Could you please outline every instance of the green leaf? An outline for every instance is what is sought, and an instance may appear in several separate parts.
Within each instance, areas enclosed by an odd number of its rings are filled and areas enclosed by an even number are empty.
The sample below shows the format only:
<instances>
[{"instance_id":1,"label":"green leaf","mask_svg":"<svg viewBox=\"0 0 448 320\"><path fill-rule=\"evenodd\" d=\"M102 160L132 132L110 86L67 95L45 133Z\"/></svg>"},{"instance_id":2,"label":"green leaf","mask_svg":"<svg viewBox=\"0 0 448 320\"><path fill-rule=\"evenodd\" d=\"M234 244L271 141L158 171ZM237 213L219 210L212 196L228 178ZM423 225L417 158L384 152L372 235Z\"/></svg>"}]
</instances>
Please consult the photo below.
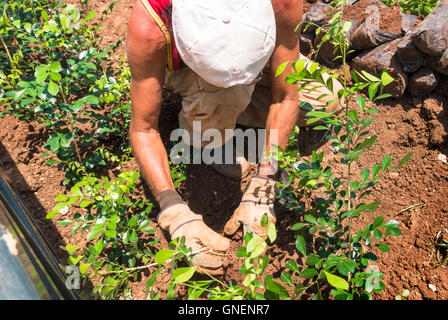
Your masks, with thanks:
<instances>
[{"instance_id":1,"label":"green leaf","mask_svg":"<svg viewBox=\"0 0 448 320\"><path fill-rule=\"evenodd\" d=\"M315 268L310 268L312 267L308 268L307 268L302 271L301 276L306 279L310 279L314 277L318 272Z\"/></svg>"},{"instance_id":2,"label":"green leaf","mask_svg":"<svg viewBox=\"0 0 448 320\"><path fill-rule=\"evenodd\" d=\"M369 85L368 89L369 97L370 100L373 101L377 92L378 88L380 84L379 82L375 83L374 83L370 85Z\"/></svg>"},{"instance_id":3,"label":"green leaf","mask_svg":"<svg viewBox=\"0 0 448 320\"><path fill-rule=\"evenodd\" d=\"M97 255L101 254L102 251L104 247L103 244L103 239L102 237L94 244L94 248Z\"/></svg>"},{"instance_id":4,"label":"green leaf","mask_svg":"<svg viewBox=\"0 0 448 320\"><path fill-rule=\"evenodd\" d=\"M175 270L174 271L172 275L172 279L176 282L185 282L189 280L194 274L196 270L197 267L196 266L194 267L188 267L178 268Z\"/></svg>"},{"instance_id":5,"label":"green leaf","mask_svg":"<svg viewBox=\"0 0 448 320\"><path fill-rule=\"evenodd\" d=\"M90 11L87 15L85 19L85 21L90 20L94 17L95 17L96 13L95 11Z\"/></svg>"},{"instance_id":6,"label":"green leaf","mask_svg":"<svg viewBox=\"0 0 448 320\"><path fill-rule=\"evenodd\" d=\"M379 229L375 229L373 232L373 234L374 238L378 241L381 241L382 237L382 233Z\"/></svg>"},{"instance_id":7,"label":"green leaf","mask_svg":"<svg viewBox=\"0 0 448 320\"><path fill-rule=\"evenodd\" d=\"M136 231L134 230L131 235L129 239L129 240L131 243L135 243L138 239L138 235Z\"/></svg>"},{"instance_id":8,"label":"green leaf","mask_svg":"<svg viewBox=\"0 0 448 320\"><path fill-rule=\"evenodd\" d=\"M306 223L298 223L294 224L291 228L291 230L295 231L298 230L302 229L302 228L307 226L310 224Z\"/></svg>"},{"instance_id":9,"label":"green leaf","mask_svg":"<svg viewBox=\"0 0 448 320\"><path fill-rule=\"evenodd\" d=\"M89 263L85 263L87 264L80 264L79 269L81 274L85 274L88 269L89 268L91 264Z\"/></svg>"},{"instance_id":10,"label":"green leaf","mask_svg":"<svg viewBox=\"0 0 448 320\"><path fill-rule=\"evenodd\" d=\"M61 71L62 70L61 63L58 61L54 61L56 62L51 63L51 65L50 65L48 70L51 72L56 72L56 73Z\"/></svg>"},{"instance_id":11,"label":"green leaf","mask_svg":"<svg viewBox=\"0 0 448 320\"><path fill-rule=\"evenodd\" d=\"M387 72L385 68L382 72L381 77L381 82L383 86L386 86L394 81L394 77L393 79Z\"/></svg>"},{"instance_id":12,"label":"green leaf","mask_svg":"<svg viewBox=\"0 0 448 320\"><path fill-rule=\"evenodd\" d=\"M393 219L394 220L390 220L383 224L382 227L385 228L397 227L399 224L399 222L398 221Z\"/></svg>"},{"instance_id":13,"label":"green leaf","mask_svg":"<svg viewBox=\"0 0 448 320\"><path fill-rule=\"evenodd\" d=\"M275 77L276 75L276 77L283 73L286 67L289 63L288 61L286 62L284 62L280 64L276 71Z\"/></svg>"},{"instance_id":14,"label":"green leaf","mask_svg":"<svg viewBox=\"0 0 448 320\"><path fill-rule=\"evenodd\" d=\"M308 222L313 224L317 224L317 222L315 218L311 215L305 215L304 220Z\"/></svg>"},{"instance_id":15,"label":"green leaf","mask_svg":"<svg viewBox=\"0 0 448 320\"><path fill-rule=\"evenodd\" d=\"M59 73L51 72L50 73L50 77L53 81L57 81L56 82L61 80L62 78L60 74Z\"/></svg>"},{"instance_id":16,"label":"green leaf","mask_svg":"<svg viewBox=\"0 0 448 320\"><path fill-rule=\"evenodd\" d=\"M59 88L57 84L51 80L50 81L48 87L48 92L52 95L54 96L58 94L59 90Z\"/></svg>"},{"instance_id":17,"label":"green leaf","mask_svg":"<svg viewBox=\"0 0 448 320\"><path fill-rule=\"evenodd\" d=\"M56 221L58 222L56 223L62 226L64 226L69 225L74 223L75 222L69 219L66 219L62 220Z\"/></svg>"},{"instance_id":18,"label":"green leaf","mask_svg":"<svg viewBox=\"0 0 448 320\"><path fill-rule=\"evenodd\" d=\"M245 247L239 247L236 252L236 256L240 258L246 257L247 256L246 249Z\"/></svg>"},{"instance_id":19,"label":"green leaf","mask_svg":"<svg viewBox=\"0 0 448 320\"><path fill-rule=\"evenodd\" d=\"M329 284L338 289L347 290L345 291L349 290L349 286L348 282L344 279L340 277L324 271L326 278Z\"/></svg>"},{"instance_id":20,"label":"green leaf","mask_svg":"<svg viewBox=\"0 0 448 320\"><path fill-rule=\"evenodd\" d=\"M291 286L294 286L294 284L292 280L291 274L288 272L283 272L280 277L281 280L285 283Z\"/></svg>"},{"instance_id":21,"label":"green leaf","mask_svg":"<svg viewBox=\"0 0 448 320\"><path fill-rule=\"evenodd\" d=\"M138 215L134 215L128 222L127 226L129 227L127 228L132 228L136 226L138 221Z\"/></svg>"},{"instance_id":22,"label":"green leaf","mask_svg":"<svg viewBox=\"0 0 448 320\"><path fill-rule=\"evenodd\" d=\"M300 273L300 270L297 265L295 261L291 259L290 259L286 262L285 266L286 268L295 272Z\"/></svg>"},{"instance_id":23,"label":"green leaf","mask_svg":"<svg viewBox=\"0 0 448 320\"><path fill-rule=\"evenodd\" d=\"M386 234L390 234L394 236L400 236L402 234L400 229L398 228L388 228Z\"/></svg>"},{"instance_id":24,"label":"green leaf","mask_svg":"<svg viewBox=\"0 0 448 320\"><path fill-rule=\"evenodd\" d=\"M387 170L387 169L390 165L392 160L390 156L388 155L384 157L382 161L382 170L383 172Z\"/></svg>"},{"instance_id":25,"label":"green leaf","mask_svg":"<svg viewBox=\"0 0 448 320\"><path fill-rule=\"evenodd\" d=\"M379 165L375 164L372 168L372 178L375 178L381 170L381 167Z\"/></svg>"},{"instance_id":26,"label":"green leaf","mask_svg":"<svg viewBox=\"0 0 448 320\"><path fill-rule=\"evenodd\" d=\"M262 240L259 236L255 235L253 235L251 239L248 242L246 246L246 251L249 253L253 252L257 247L260 242L262 242Z\"/></svg>"},{"instance_id":27,"label":"green leaf","mask_svg":"<svg viewBox=\"0 0 448 320\"><path fill-rule=\"evenodd\" d=\"M50 166L55 164L59 162L58 161L54 159L48 159L46 162L46 164Z\"/></svg>"},{"instance_id":28,"label":"green leaf","mask_svg":"<svg viewBox=\"0 0 448 320\"><path fill-rule=\"evenodd\" d=\"M97 224L93 225L93 226L90 232L87 237L87 241L90 241L94 239L98 236L99 236L102 230L104 223L99 223L101 224Z\"/></svg>"},{"instance_id":29,"label":"green leaf","mask_svg":"<svg viewBox=\"0 0 448 320\"><path fill-rule=\"evenodd\" d=\"M350 110L348 114L350 120L353 122L357 123L358 121L358 115L356 111L357 110Z\"/></svg>"},{"instance_id":30,"label":"green leaf","mask_svg":"<svg viewBox=\"0 0 448 320\"><path fill-rule=\"evenodd\" d=\"M152 227L148 227L141 230L142 231L148 233L152 233L156 232L156 229Z\"/></svg>"},{"instance_id":31,"label":"green leaf","mask_svg":"<svg viewBox=\"0 0 448 320\"><path fill-rule=\"evenodd\" d=\"M371 137L367 138L360 144L354 149L357 150L362 150L368 148L370 148L376 141L378 137L379 136L374 135Z\"/></svg>"},{"instance_id":32,"label":"green leaf","mask_svg":"<svg viewBox=\"0 0 448 320\"><path fill-rule=\"evenodd\" d=\"M361 178L361 182L364 182L369 178L370 174L370 170L367 168L366 168L362 170L360 174Z\"/></svg>"},{"instance_id":33,"label":"green leaf","mask_svg":"<svg viewBox=\"0 0 448 320\"><path fill-rule=\"evenodd\" d=\"M67 201L68 199L68 197L62 194L60 194L56 196L55 199L57 201Z\"/></svg>"},{"instance_id":34,"label":"green leaf","mask_svg":"<svg viewBox=\"0 0 448 320\"><path fill-rule=\"evenodd\" d=\"M250 254L249 258L253 258L257 257L263 253L266 248L267 245L266 242L263 241L257 244L252 252L250 252Z\"/></svg>"},{"instance_id":35,"label":"green leaf","mask_svg":"<svg viewBox=\"0 0 448 320\"><path fill-rule=\"evenodd\" d=\"M276 240L277 234L277 233L274 222L273 224L272 222L268 227L267 234L270 241L272 243Z\"/></svg>"},{"instance_id":36,"label":"green leaf","mask_svg":"<svg viewBox=\"0 0 448 320\"><path fill-rule=\"evenodd\" d=\"M314 254L310 254L307 258L306 260L306 264L309 266L313 266L317 264L317 263L322 260L321 259L318 255Z\"/></svg>"},{"instance_id":37,"label":"green leaf","mask_svg":"<svg viewBox=\"0 0 448 320\"><path fill-rule=\"evenodd\" d=\"M154 285L158 275L163 269L163 267L159 267L159 269L158 269L151 274L151 276L146 283L145 286L147 288Z\"/></svg>"},{"instance_id":38,"label":"green leaf","mask_svg":"<svg viewBox=\"0 0 448 320\"><path fill-rule=\"evenodd\" d=\"M377 228L383 223L384 219L384 217L377 217L374 221L374 223L372 225L372 229L376 229Z\"/></svg>"},{"instance_id":39,"label":"green leaf","mask_svg":"<svg viewBox=\"0 0 448 320\"><path fill-rule=\"evenodd\" d=\"M51 212L47 214L46 219L50 219L54 216L61 210L65 207L67 206L67 202L61 202L56 204Z\"/></svg>"},{"instance_id":40,"label":"green leaf","mask_svg":"<svg viewBox=\"0 0 448 320\"><path fill-rule=\"evenodd\" d=\"M362 76L363 76L368 80L372 82L379 82L380 80L380 79L373 75L363 70L361 72Z\"/></svg>"},{"instance_id":41,"label":"green leaf","mask_svg":"<svg viewBox=\"0 0 448 320\"><path fill-rule=\"evenodd\" d=\"M349 162L353 162L358 160L360 155L361 155L362 151L363 150L359 150L357 151L353 151L347 154L344 158L345 161Z\"/></svg>"},{"instance_id":42,"label":"green leaf","mask_svg":"<svg viewBox=\"0 0 448 320\"><path fill-rule=\"evenodd\" d=\"M411 159L413 155L413 152L411 152L409 153L401 159L401 160L398 165L398 167L400 167Z\"/></svg>"},{"instance_id":43,"label":"green leaf","mask_svg":"<svg viewBox=\"0 0 448 320\"><path fill-rule=\"evenodd\" d=\"M68 244L65 246L65 250L70 254L72 254L79 248L76 245Z\"/></svg>"},{"instance_id":44,"label":"green leaf","mask_svg":"<svg viewBox=\"0 0 448 320\"><path fill-rule=\"evenodd\" d=\"M295 245L297 249L302 255L306 257L306 243L304 237L300 235L297 235L296 242L295 240Z\"/></svg>"},{"instance_id":45,"label":"green leaf","mask_svg":"<svg viewBox=\"0 0 448 320\"><path fill-rule=\"evenodd\" d=\"M176 251L174 250L163 249L159 251L158 251L156 255L155 256L155 262L159 264L162 264L173 257L176 253Z\"/></svg>"},{"instance_id":46,"label":"green leaf","mask_svg":"<svg viewBox=\"0 0 448 320\"><path fill-rule=\"evenodd\" d=\"M41 65L37 67L36 66L34 77L35 75L36 81L36 83L41 83L45 82L49 74L48 73L48 67L45 65Z\"/></svg>"},{"instance_id":47,"label":"green leaf","mask_svg":"<svg viewBox=\"0 0 448 320\"><path fill-rule=\"evenodd\" d=\"M111 238L115 238L117 233L115 230L107 230L103 233L108 237Z\"/></svg>"},{"instance_id":48,"label":"green leaf","mask_svg":"<svg viewBox=\"0 0 448 320\"><path fill-rule=\"evenodd\" d=\"M356 98L356 102L361 111L362 112L364 113L366 102L364 98L365 97L359 96Z\"/></svg>"},{"instance_id":49,"label":"green leaf","mask_svg":"<svg viewBox=\"0 0 448 320\"><path fill-rule=\"evenodd\" d=\"M384 244L379 244L378 247L381 251L385 252L389 252L390 251L390 247Z\"/></svg>"},{"instance_id":50,"label":"green leaf","mask_svg":"<svg viewBox=\"0 0 448 320\"><path fill-rule=\"evenodd\" d=\"M352 273L355 271L356 263L355 261L351 260L347 260L337 265L337 269L340 274L346 276L349 274L347 273Z\"/></svg>"},{"instance_id":51,"label":"green leaf","mask_svg":"<svg viewBox=\"0 0 448 320\"><path fill-rule=\"evenodd\" d=\"M284 297L289 297L288 291L287 290L284 286L277 282L272 279L272 275L265 276L264 283L266 290L270 291Z\"/></svg>"},{"instance_id":52,"label":"green leaf","mask_svg":"<svg viewBox=\"0 0 448 320\"><path fill-rule=\"evenodd\" d=\"M71 265L75 265L81 260L83 256L81 255L71 255L68 259L68 264Z\"/></svg>"},{"instance_id":53,"label":"green leaf","mask_svg":"<svg viewBox=\"0 0 448 320\"><path fill-rule=\"evenodd\" d=\"M265 215L264 213L260 222L262 227L265 227L269 221L267 214L265 212Z\"/></svg>"},{"instance_id":54,"label":"green leaf","mask_svg":"<svg viewBox=\"0 0 448 320\"><path fill-rule=\"evenodd\" d=\"M86 201L82 201L79 203L79 207L81 208L84 208L91 204L93 202L90 200L84 200Z\"/></svg>"}]
</instances>

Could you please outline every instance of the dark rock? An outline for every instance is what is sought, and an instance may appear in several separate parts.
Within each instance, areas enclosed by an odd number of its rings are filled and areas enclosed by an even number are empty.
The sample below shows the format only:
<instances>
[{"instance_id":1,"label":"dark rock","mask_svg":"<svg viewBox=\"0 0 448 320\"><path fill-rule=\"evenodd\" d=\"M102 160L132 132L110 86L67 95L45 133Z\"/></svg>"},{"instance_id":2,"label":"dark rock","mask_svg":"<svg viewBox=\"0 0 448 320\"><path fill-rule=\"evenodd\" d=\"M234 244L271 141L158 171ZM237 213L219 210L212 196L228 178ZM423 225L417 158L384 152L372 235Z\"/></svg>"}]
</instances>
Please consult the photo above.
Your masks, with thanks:
<instances>
[{"instance_id":1,"label":"dark rock","mask_svg":"<svg viewBox=\"0 0 448 320\"><path fill-rule=\"evenodd\" d=\"M364 50L373 48L378 46L384 43L391 41L400 37L400 33L397 33L379 30L379 25L377 25L370 23L365 20L356 30L350 38L350 42L352 47L359 50Z\"/></svg>"},{"instance_id":2,"label":"dark rock","mask_svg":"<svg viewBox=\"0 0 448 320\"><path fill-rule=\"evenodd\" d=\"M444 66L444 57L435 57L427 56L425 60L425 65L434 70L442 74L447 75L448 75L448 65Z\"/></svg>"},{"instance_id":3,"label":"dark rock","mask_svg":"<svg viewBox=\"0 0 448 320\"><path fill-rule=\"evenodd\" d=\"M436 92L439 94L446 96L448 96L448 77L446 76L442 76L442 78L439 83L438 87L436 88Z\"/></svg>"},{"instance_id":4,"label":"dark rock","mask_svg":"<svg viewBox=\"0 0 448 320\"><path fill-rule=\"evenodd\" d=\"M301 33L299 36L300 48L300 52L305 56L311 53L312 52L314 39L315 38L313 34L305 34Z\"/></svg>"},{"instance_id":5,"label":"dark rock","mask_svg":"<svg viewBox=\"0 0 448 320\"><path fill-rule=\"evenodd\" d=\"M400 62L403 66L403 71L413 73L420 69L424 62L425 56L423 52L419 50L415 44L411 40L410 36L405 36L402 40L398 45L397 50L398 57Z\"/></svg>"},{"instance_id":6,"label":"dark rock","mask_svg":"<svg viewBox=\"0 0 448 320\"><path fill-rule=\"evenodd\" d=\"M312 23L314 23L307 26L309 27L304 27L308 25L305 22L302 29L302 33L312 33L316 30L316 26L312 24L315 24L321 27L325 22L328 14L333 10L333 6L323 3L318 3L318 4L311 8L308 12L303 15L303 21Z\"/></svg>"},{"instance_id":7,"label":"dark rock","mask_svg":"<svg viewBox=\"0 0 448 320\"><path fill-rule=\"evenodd\" d=\"M406 33L412 29L412 28L419 20L417 16L409 14L404 14L402 13L401 15L402 19L401 28L404 34L405 33Z\"/></svg>"},{"instance_id":8,"label":"dark rock","mask_svg":"<svg viewBox=\"0 0 448 320\"><path fill-rule=\"evenodd\" d=\"M448 67L448 48L446 49L440 60L440 62L443 68L444 68Z\"/></svg>"},{"instance_id":9,"label":"dark rock","mask_svg":"<svg viewBox=\"0 0 448 320\"><path fill-rule=\"evenodd\" d=\"M433 91L437 86L440 80L440 76L433 70L426 67L423 67L415 73L412 76L410 80L408 89L412 96L423 97L427 95Z\"/></svg>"},{"instance_id":10,"label":"dark rock","mask_svg":"<svg viewBox=\"0 0 448 320\"><path fill-rule=\"evenodd\" d=\"M408 77L404 71L398 59L397 48L398 44L402 39L397 39L391 42L386 43L376 48L366 51L354 58L351 64L351 68L358 71L364 70L378 77L381 76L382 69L386 69L391 76L395 79L392 83L385 87L384 92L392 95L392 97L401 97L404 93L406 89L408 81Z\"/></svg>"},{"instance_id":11,"label":"dark rock","mask_svg":"<svg viewBox=\"0 0 448 320\"><path fill-rule=\"evenodd\" d=\"M433 10L424 20L421 24L412 31L411 36L413 41L421 51L429 55L435 57L439 57L444 53L447 48L448 40L448 0L441 0L439 4Z\"/></svg>"}]
</instances>

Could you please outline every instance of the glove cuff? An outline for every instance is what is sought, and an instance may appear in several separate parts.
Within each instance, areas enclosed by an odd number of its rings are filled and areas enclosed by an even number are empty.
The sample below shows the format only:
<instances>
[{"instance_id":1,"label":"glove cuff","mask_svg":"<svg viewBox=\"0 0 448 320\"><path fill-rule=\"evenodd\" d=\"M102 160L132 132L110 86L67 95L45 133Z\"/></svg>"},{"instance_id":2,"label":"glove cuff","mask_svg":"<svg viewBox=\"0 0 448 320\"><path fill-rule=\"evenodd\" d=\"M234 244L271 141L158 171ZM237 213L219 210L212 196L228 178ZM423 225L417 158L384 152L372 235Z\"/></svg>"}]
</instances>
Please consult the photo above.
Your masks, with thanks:
<instances>
[{"instance_id":1,"label":"glove cuff","mask_svg":"<svg viewBox=\"0 0 448 320\"><path fill-rule=\"evenodd\" d=\"M161 212L168 208L169 207L175 204L185 204L181 197L177 192L176 190L172 189L168 189L159 193L157 197L157 201L158 201Z\"/></svg>"}]
</instances>

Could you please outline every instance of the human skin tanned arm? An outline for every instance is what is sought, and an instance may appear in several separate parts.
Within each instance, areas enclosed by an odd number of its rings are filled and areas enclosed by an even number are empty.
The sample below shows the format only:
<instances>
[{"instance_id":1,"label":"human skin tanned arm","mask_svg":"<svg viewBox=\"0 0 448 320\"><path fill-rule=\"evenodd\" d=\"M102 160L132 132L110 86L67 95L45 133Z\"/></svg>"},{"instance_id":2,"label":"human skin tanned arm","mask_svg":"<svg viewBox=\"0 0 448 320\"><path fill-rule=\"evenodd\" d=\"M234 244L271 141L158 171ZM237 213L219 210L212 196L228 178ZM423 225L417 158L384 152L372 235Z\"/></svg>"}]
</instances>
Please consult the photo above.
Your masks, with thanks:
<instances>
[{"instance_id":1,"label":"human skin tanned arm","mask_svg":"<svg viewBox=\"0 0 448 320\"><path fill-rule=\"evenodd\" d=\"M165 37L157 25L146 10L140 1L137 1L130 18L128 26L127 47L127 54L131 72L131 86L130 91L132 106L132 114L130 128L130 139L133 151L141 171L153 194L158 201L158 196L162 191L170 189L175 190L171 177L167 153L160 136L158 126L162 95L162 89L167 61Z\"/></svg>"},{"instance_id":2,"label":"human skin tanned arm","mask_svg":"<svg viewBox=\"0 0 448 320\"><path fill-rule=\"evenodd\" d=\"M301 0L273 0L272 3L276 19L276 45L271 59L270 68L271 79L272 101L266 123L267 136L266 143L266 150L270 150L271 143L270 138L270 130L278 130L278 145L281 149L285 149L288 141L288 137L295 125L298 114L298 97L297 86L292 85L285 83L286 72L277 77L275 75L277 69L281 63L288 61L296 61L299 57L299 46L298 35L294 31L295 27L299 24L302 19L303 5ZM261 167L266 167L270 165L262 163Z\"/></svg>"}]
</instances>

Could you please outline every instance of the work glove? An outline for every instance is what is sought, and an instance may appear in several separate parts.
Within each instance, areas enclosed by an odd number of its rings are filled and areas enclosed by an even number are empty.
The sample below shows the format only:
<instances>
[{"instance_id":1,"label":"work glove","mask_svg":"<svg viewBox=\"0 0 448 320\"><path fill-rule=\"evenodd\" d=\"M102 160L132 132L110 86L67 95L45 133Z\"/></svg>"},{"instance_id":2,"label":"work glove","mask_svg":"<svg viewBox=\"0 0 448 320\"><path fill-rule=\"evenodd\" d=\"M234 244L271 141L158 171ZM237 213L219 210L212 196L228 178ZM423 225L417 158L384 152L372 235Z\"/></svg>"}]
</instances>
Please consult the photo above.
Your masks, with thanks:
<instances>
[{"instance_id":1,"label":"work glove","mask_svg":"<svg viewBox=\"0 0 448 320\"><path fill-rule=\"evenodd\" d=\"M242 200L230 219L225 225L224 232L229 235L235 234L241 224L245 235L248 232L252 232L262 238L266 239L269 222L263 227L261 224L261 220L264 214L266 213L270 223L275 223L276 219L274 211L274 204L276 193L278 192L279 188L276 180L257 176L253 176L244 190Z\"/></svg>"},{"instance_id":2,"label":"work glove","mask_svg":"<svg viewBox=\"0 0 448 320\"><path fill-rule=\"evenodd\" d=\"M215 251L226 251L230 245L230 240L218 234L204 224L201 216L191 211L185 203L175 203L162 211L159 215L158 222L162 229L169 232L172 239L185 237L185 246L195 252L199 251L205 248L211 249L193 255L192 259L192 263L201 267L207 272L211 274L223 274L223 265L222 256ZM202 272L199 268L198 272Z\"/></svg>"}]
</instances>

